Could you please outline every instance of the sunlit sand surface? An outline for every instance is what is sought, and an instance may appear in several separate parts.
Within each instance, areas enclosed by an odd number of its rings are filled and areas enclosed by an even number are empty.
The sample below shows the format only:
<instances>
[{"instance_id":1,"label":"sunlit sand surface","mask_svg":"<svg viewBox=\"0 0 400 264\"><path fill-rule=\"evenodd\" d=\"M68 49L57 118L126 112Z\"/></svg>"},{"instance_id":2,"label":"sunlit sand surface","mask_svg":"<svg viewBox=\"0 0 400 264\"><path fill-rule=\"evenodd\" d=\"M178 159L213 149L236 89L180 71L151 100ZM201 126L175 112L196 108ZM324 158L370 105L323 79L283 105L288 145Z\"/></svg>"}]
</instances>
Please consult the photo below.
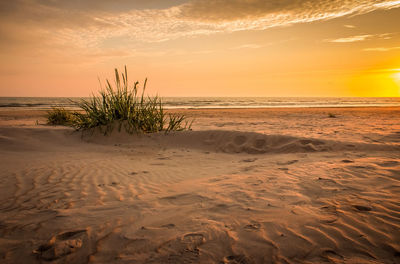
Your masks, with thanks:
<instances>
[{"instance_id":1,"label":"sunlit sand surface","mask_svg":"<svg viewBox=\"0 0 400 264\"><path fill-rule=\"evenodd\" d=\"M35 125L37 119L43 124L40 112L2 112L0 132L0 263L400 263L400 108L351 108L346 109L293 109L179 110L196 119L192 131L158 135L128 135L116 132L106 137L96 132L92 135L84 135L67 128Z\"/></svg>"}]
</instances>

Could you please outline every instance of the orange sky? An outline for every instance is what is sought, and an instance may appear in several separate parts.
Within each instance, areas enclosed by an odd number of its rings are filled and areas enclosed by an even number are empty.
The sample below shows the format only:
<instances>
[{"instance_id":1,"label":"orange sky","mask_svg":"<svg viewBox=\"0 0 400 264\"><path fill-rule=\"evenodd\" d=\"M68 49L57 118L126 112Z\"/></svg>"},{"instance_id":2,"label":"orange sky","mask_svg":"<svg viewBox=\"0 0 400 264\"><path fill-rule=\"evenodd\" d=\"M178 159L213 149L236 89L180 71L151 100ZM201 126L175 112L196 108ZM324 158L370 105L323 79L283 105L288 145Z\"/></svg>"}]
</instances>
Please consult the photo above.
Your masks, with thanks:
<instances>
[{"instance_id":1,"label":"orange sky","mask_svg":"<svg viewBox=\"0 0 400 264\"><path fill-rule=\"evenodd\" d=\"M87 96L99 89L98 78L112 77L113 68L127 66L131 81L148 79L148 90L151 95L157 93L162 96L400 96L400 1L386 0L371 1L359 0L187 0L81 0L16 0L0 2L0 96Z\"/></svg>"}]
</instances>

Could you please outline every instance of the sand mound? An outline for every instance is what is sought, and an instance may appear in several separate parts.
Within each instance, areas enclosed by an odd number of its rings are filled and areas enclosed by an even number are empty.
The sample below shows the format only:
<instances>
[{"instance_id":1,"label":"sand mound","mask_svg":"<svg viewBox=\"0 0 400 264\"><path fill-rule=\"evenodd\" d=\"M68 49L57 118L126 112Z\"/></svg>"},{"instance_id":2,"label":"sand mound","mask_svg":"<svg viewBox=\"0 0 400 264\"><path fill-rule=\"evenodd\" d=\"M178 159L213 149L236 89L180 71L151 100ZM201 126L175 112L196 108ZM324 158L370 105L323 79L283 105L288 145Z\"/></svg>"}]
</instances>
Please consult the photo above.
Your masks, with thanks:
<instances>
[{"instance_id":1,"label":"sand mound","mask_svg":"<svg viewBox=\"0 0 400 264\"><path fill-rule=\"evenodd\" d=\"M167 144L171 146L190 146L217 151L217 152L232 153L263 154L261 153L284 153L307 152L322 151L328 149L323 146L327 144L323 141L314 139L302 139L288 136L276 135L267 135L251 132L227 131L188 131L190 132L179 133L175 133L168 138L164 139Z\"/></svg>"},{"instance_id":2,"label":"sand mound","mask_svg":"<svg viewBox=\"0 0 400 264\"><path fill-rule=\"evenodd\" d=\"M76 133L75 134L73 129L62 127L33 127L29 128L17 127L0 127L0 143L3 150L18 151L38 151L36 150L45 151L49 151L63 147L60 151L64 151L64 147L68 147L75 146L82 144L81 136Z\"/></svg>"},{"instance_id":3,"label":"sand mound","mask_svg":"<svg viewBox=\"0 0 400 264\"><path fill-rule=\"evenodd\" d=\"M308 138L303 138L281 135L269 135L252 132L230 131L219 130L199 131L191 131L151 134L129 134L125 132L114 130L111 134L105 135L100 131L88 132L78 132L68 128L8 128L2 127L0 130L0 139L3 149L14 150L34 150L39 149L43 151L51 151L61 147L65 148L82 147L107 146L111 145L116 146L126 146L124 148L145 146L150 147L200 149L198 150L228 153L232 154L236 153L257 154L325 152L330 151L355 151L359 150L368 151L400 151L400 146L395 146L383 144L374 144L354 142L346 142Z\"/></svg>"},{"instance_id":4,"label":"sand mound","mask_svg":"<svg viewBox=\"0 0 400 264\"><path fill-rule=\"evenodd\" d=\"M147 135L133 135L123 132L113 131L110 135L104 136L101 132L87 133L82 138L87 142L110 145L111 144L116 144L128 146L143 145L173 148L181 148L198 149L218 152L229 153L263 154L266 153L300 153L315 152L338 151L366 150L375 151L400 151L400 146L391 146L383 144L374 144L354 142L346 142L308 138L304 138L281 135L269 135L253 132L249 132L218 130L208 130L204 131L195 131L173 132L168 134L162 133Z\"/></svg>"}]
</instances>

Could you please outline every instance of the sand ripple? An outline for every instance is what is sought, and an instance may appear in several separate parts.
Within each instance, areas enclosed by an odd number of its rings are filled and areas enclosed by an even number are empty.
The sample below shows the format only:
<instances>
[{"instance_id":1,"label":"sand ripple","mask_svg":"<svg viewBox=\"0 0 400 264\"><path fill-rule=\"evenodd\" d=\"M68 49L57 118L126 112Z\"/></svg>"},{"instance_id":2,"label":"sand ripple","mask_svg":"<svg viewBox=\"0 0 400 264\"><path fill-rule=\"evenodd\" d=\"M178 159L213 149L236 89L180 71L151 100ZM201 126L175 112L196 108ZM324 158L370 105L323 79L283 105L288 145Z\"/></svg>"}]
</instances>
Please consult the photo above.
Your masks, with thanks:
<instances>
[{"instance_id":1,"label":"sand ripple","mask_svg":"<svg viewBox=\"0 0 400 264\"><path fill-rule=\"evenodd\" d=\"M0 244L0 262L9 263L283 263L398 263L400 259L400 157L396 145L359 143L231 131L202 131L169 135L133 136L118 134L105 138L99 136L83 137L68 130L56 129L1 128L1 149Z\"/></svg>"}]
</instances>

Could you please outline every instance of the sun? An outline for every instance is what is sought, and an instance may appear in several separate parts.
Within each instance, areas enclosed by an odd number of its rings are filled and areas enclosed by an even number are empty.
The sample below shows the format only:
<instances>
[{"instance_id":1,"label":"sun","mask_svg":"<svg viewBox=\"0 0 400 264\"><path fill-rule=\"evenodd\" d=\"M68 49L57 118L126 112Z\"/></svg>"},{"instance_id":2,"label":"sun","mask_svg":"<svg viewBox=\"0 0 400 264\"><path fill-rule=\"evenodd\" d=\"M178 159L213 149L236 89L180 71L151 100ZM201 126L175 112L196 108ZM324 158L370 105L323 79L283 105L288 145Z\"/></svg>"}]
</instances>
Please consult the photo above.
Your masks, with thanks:
<instances>
[{"instance_id":1,"label":"sun","mask_svg":"<svg viewBox=\"0 0 400 264\"><path fill-rule=\"evenodd\" d=\"M398 87L398 95L400 95L400 69L394 69L394 73L392 75L393 78Z\"/></svg>"},{"instance_id":2,"label":"sun","mask_svg":"<svg viewBox=\"0 0 400 264\"><path fill-rule=\"evenodd\" d=\"M400 71L397 72L393 74L394 76L395 81L399 82L400 84Z\"/></svg>"}]
</instances>

